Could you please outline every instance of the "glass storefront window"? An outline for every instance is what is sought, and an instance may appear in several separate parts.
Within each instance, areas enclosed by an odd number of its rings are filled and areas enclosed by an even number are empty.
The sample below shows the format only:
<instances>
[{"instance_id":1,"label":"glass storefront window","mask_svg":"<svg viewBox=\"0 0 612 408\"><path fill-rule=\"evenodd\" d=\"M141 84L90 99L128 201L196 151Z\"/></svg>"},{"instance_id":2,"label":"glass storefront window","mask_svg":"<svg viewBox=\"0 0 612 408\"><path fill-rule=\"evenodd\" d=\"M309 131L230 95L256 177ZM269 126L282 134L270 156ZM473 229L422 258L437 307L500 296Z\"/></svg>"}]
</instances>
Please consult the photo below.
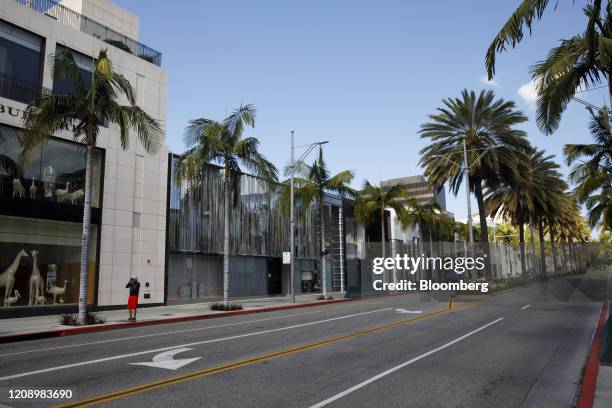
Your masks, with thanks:
<instances>
[{"instance_id":1,"label":"glass storefront window","mask_svg":"<svg viewBox=\"0 0 612 408\"><path fill-rule=\"evenodd\" d=\"M37 147L24 156L20 136L20 130L0 125L0 195L16 199L43 200L69 205L82 206L85 178L86 153L83 145L55 138L49 138L47 142ZM92 177L92 207L99 207L101 170L102 163L100 150L95 150Z\"/></svg>"},{"instance_id":2,"label":"glass storefront window","mask_svg":"<svg viewBox=\"0 0 612 408\"><path fill-rule=\"evenodd\" d=\"M0 281L0 291L3 305L7 282L13 282L9 295L9 307L24 306L33 306L45 304L71 304L78 303L80 279L80 262L82 225L77 223L5 216L0 216L0 273L6 277ZM93 304L97 254L97 226L92 224L90 232L90 255L88 269L89 275L87 301Z\"/></svg>"},{"instance_id":3,"label":"glass storefront window","mask_svg":"<svg viewBox=\"0 0 612 408\"><path fill-rule=\"evenodd\" d=\"M42 62L41 54L43 39L0 20L0 96L29 104L39 94Z\"/></svg>"}]
</instances>

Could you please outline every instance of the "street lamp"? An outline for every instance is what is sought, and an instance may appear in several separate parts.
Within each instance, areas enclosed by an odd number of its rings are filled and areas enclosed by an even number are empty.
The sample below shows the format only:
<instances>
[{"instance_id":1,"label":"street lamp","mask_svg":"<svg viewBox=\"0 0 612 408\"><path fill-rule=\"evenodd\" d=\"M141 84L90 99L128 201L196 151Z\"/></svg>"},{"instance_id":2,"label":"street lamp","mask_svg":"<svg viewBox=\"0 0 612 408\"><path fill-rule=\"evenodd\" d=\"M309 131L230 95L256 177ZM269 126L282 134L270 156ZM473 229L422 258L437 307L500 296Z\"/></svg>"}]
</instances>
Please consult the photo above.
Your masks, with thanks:
<instances>
[{"instance_id":1,"label":"street lamp","mask_svg":"<svg viewBox=\"0 0 612 408\"><path fill-rule=\"evenodd\" d=\"M501 146L498 145L487 147L483 149L471 149L470 151L484 150L471 164L468 164L468 158L466 142L466 136L461 136L463 148L463 163L461 164L454 161L443 155L433 155L429 157L441 157L462 169L465 177L467 209L468 213L467 218L467 224L469 235L470 250L472 249L474 242L472 226L472 218L470 194L469 175L469 169L485 155L488 151Z\"/></svg>"},{"instance_id":2,"label":"street lamp","mask_svg":"<svg viewBox=\"0 0 612 408\"><path fill-rule=\"evenodd\" d=\"M291 134L291 149L290 170L291 168L290 177L290 288L291 302L295 304L294 269L295 265L294 261L295 243L295 231L294 208L294 178L296 165L300 164L314 149L317 146L329 143L328 141L320 141L309 144L297 146L294 145L294 132L292 129ZM294 153L296 148L307 148L296 162L294 158Z\"/></svg>"}]
</instances>

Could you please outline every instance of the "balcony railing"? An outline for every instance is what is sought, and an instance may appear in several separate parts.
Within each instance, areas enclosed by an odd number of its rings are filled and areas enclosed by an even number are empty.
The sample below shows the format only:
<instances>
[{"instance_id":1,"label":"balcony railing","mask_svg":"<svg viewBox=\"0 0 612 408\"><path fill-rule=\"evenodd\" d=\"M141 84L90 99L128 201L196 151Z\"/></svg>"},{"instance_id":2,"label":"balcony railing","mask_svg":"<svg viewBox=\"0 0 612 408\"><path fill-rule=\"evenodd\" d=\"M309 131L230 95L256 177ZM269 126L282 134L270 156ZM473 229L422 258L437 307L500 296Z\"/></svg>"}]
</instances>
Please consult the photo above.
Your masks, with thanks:
<instances>
[{"instance_id":1,"label":"balcony railing","mask_svg":"<svg viewBox=\"0 0 612 408\"><path fill-rule=\"evenodd\" d=\"M161 53L142 44L110 28L76 12L52 0L16 0L16 2L22 5L72 27L97 38L107 43L139 57L158 66L161 66Z\"/></svg>"},{"instance_id":2,"label":"balcony railing","mask_svg":"<svg viewBox=\"0 0 612 408\"><path fill-rule=\"evenodd\" d=\"M37 82L28 82L14 77L4 73L0 73L0 97L2 97L28 104L37 99L38 97L50 95L51 91L45 88L41 88Z\"/></svg>"}]
</instances>

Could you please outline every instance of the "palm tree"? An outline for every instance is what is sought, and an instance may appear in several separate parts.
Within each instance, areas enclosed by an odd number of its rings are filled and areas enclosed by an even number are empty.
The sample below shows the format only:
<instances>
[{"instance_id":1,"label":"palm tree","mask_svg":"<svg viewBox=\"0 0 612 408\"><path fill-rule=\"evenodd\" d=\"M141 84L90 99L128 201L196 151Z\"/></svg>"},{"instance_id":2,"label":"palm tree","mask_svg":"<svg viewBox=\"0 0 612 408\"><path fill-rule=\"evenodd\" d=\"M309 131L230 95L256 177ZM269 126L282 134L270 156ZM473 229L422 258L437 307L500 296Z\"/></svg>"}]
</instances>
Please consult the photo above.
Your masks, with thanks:
<instances>
[{"instance_id":1,"label":"palm tree","mask_svg":"<svg viewBox=\"0 0 612 408\"><path fill-rule=\"evenodd\" d=\"M552 134L558 127L562 113L579 88L583 87L588 89L607 82L609 94L612 98L612 14L612 4L608 3L602 11L602 0L590 0L584 8L584 12L588 20L585 32L562 41L560 45L550 50L546 59L532 66L532 77L536 85L538 95L537 106L537 124L545 134ZM513 48L523 39L525 29L531 30L533 23L541 19L545 10L549 4L549 0L523 0L516 10L495 37L488 49L485 62L489 79L494 78L496 53L503 51L509 46Z\"/></svg>"},{"instance_id":2,"label":"palm tree","mask_svg":"<svg viewBox=\"0 0 612 408\"><path fill-rule=\"evenodd\" d=\"M496 99L492 91L481 91L477 97L474 91L463 90L460 98L447 98L442 101L444 107L437 109L437 113L429 115L430 122L421 125L420 136L431 140L431 144L421 150L421 164L424 168L430 184L439 188L448 182L450 190L457 196L464 177L469 177L470 189L476 196L480 218L481 236L486 256L486 267L487 273L491 272L488 250L488 234L483 192L483 182L500 174L516 172L520 161L517 157L517 151L525 150L529 148L525 132L515 129L515 125L527 121L527 117L515 109L515 102ZM464 163L463 144L464 139L468 150L468 175L458 163Z\"/></svg>"},{"instance_id":3,"label":"palm tree","mask_svg":"<svg viewBox=\"0 0 612 408\"><path fill-rule=\"evenodd\" d=\"M441 209L438 203L432 201L427 203L421 204L414 198L410 197L407 204L405 211L402 212L403 220L402 224L406 226L418 226L420 235L420 241L424 242L424 231L427 230L428 232L430 251L430 256L433 256L433 236L432 232L437 229L441 214Z\"/></svg>"},{"instance_id":4,"label":"palm tree","mask_svg":"<svg viewBox=\"0 0 612 408\"><path fill-rule=\"evenodd\" d=\"M406 190L397 185L393 186L386 190L381 187L377 187L371 184L366 180L362 189L358 194L357 200L355 206L355 213L356 217L363 225L367 227L371 225L374 217L380 217L381 229L382 257L385 257L385 208L391 207L396 213L400 222L404 219L403 214L405 210L402 201L409 201L410 199Z\"/></svg>"},{"instance_id":5,"label":"palm tree","mask_svg":"<svg viewBox=\"0 0 612 408\"><path fill-rule=\"evenodd\" d=\"M450 242L454 241L455 227L455 222L454 218L450 216L443 213L439 213L437 218L436 227L436 232L438 236L438 241L448 241Z\"/></svg>"},{"instance_id":6,"label":"palm tree","mask_svg":"<svg viewBox=\"0 0 612 408\"><path fill-rule=\"evenodd\" d=\"M294 177L294 182L296 187L295 191L301 202L302 208L307 208L316 201L318 208L318 212L320 232L320 264L322 293L325 298L327 295L327 280L325 264L326 248L324 206L324 196L326 191L333 192L340 194L352 193L354 191L348 186L354 177L354 172L350 170L345 170L340 172L333 176L330 175L327 165L323 157L323 149L320 145L318 157L313 164L309 166L304 164L297 166L295 170L299 177ZM281 199L283 208L288 208L289 195L288 193L289 189L285 188Z\"/></svg>"},{"instance_id":7,"label":"palm tree","mask_svg":"<svg viewBox=\"0 0 612 408\"><path fill-rule=\"evenodd\" d=\"M522 273L526 275L525 242L525 224L536 218L548 218L551 213L549 208L553 206L554 200L563 193L566 186L562 181L558 172L559 165L553 161L554 155L545 156L545 152L537 149L533 149L524 155L518 168L519 172L501 173L497 179L488 180L485 207L492 216L500 215L519 228L519 241Z\"/></svg>"},{"instance_id":8,"label":"palm tree","mask_svg":"<svg viewBox=\"0 0 612 408\"><path fill-rule=\"evenodd\" d=\"M92 172L94 150L100 127L106 123L114 123L119 127L121 147L126 151L130 142L130 131L134 133L148 153L155 153L163 142L164 136L159 123L137 106L133 87L123 75L115 71L106 50L101 50L96 59L92 61L92 74L91 83L86 83L70 51L63 49L50 58L52 65L51 70L55 80L69 80L73 85L70 94L54 94L42 97L28 106L24 118L24 148L25 154L52 134L63 131L70 132L75 141L86 145L86 162L82 244L80 270L79 307L79 321L84 325L87 311L87 294L90 226L91 214ZM127 100L129 105L122 105L117 101L123 95Z\"/></svg>"},{"instance_id":9,"label":"palm tree","mask_svg":"<svg viewBox=\"0 0 612 408\"><path fill-rule=\"evenodd\" d=\"M223 261L223 303L225 308L229 307L229 288L230 274L229 267L230 245L230 215L232 203L232 195L237 199L237 188L242 166L263 181L277 181L277 169L259 150L260 141L254 137L244 137L244 132L247 126L254 127L256 114L256 108L251 104L238 107L226 118L221 123L205 118L198 118L190 121L185 133L185 141L189 149L180 157L176 169L176 179L179 184L185 182L198 183L204 168L208 162L213 162L223 165L224 212Z\"/></svg>"},{"instance_id":10,"label":"palm tree","mask_svg":"<svg viewBox=\"0 0 612 408\"><path fill-rule=\"evenodd\" d=\"M510 221L512 225L517 226L519 231L519 245L521 265L521 273L526 276L525 237L525 223L529 220L533 210L533 198L532 194L537 186L533 183L530 167L523 171L499 174L499 177L495 180L488 180L485 196L485 209L492 217L501 216L505 220Z\"/></svg>"},{"instance_id":11,"label":"palm tree","mask_svg":"<svg viewBox=\"0 0 612 408\"><path fill-rule=\"evenodd\" d=\"M571 242L584 242L589 240L590 236L590 231L585 221L580 214L580 210L577 203L576 197L572 194L566 194L566 203L563 208L567 209L559 216L554 230L558 239L561 244L562 252L562 264L565 270L567 266L568 260L566 249L567 244ZM552 236L555 236L554 231Z\"/></svg>"},{"instance_id":12,"label":"palm tree","mask_svg":"<svg viewBox=\"0 0 612 408\"><path fill-rule=\"evenodd\" d=\"M551 252L553 263L553 273L558 274L556 244L563 235L587 239L583 234L582 222L579 213L579 209L575 197L571 194L565 192L558 195L555 199L555 206L548 211L547 228L551 246Z\"/></svg>"},{"instance_id":13,"label":"palm tree","mask_svg":"<svg viewBox=\"0 0 612 408\"><path fill-rule=\"evenodd\" d=\"M573 165L570 174L571 181L577 185L575 192L579 202L585 203L589 214L589 223L592 228L598 225L605 229L609 229L612 225L612 126L610 117L607 108L596 112L591 110L590 132L594 143L588 144L567 144L564 149L567 165Z\"/></svg>"}]
</instances>

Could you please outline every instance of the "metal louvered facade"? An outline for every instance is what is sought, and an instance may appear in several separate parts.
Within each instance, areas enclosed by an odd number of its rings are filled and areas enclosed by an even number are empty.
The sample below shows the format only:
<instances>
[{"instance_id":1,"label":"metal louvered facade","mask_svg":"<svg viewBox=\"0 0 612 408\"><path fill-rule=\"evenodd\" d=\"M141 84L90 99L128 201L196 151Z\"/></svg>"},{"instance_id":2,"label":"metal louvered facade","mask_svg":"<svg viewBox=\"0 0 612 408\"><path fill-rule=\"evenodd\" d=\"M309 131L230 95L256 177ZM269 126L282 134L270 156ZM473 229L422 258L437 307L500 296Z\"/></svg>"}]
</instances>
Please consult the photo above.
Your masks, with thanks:
<instances>
[{"instance_id":1,"label":"metal louvered facade","mask_svg":"<svg viewBox=\"0 0 612 408\"><path fill-rule=\"evenodd\" d=\"M168 303L185 302L218 297L222 286L221 265L223 242L223 168L208 163L202 170L201 178L198 183L176 183L174 169L178 156L170 154L169 163L168 256ZM281 208L282 184L265 181L247 174L241 174L230 216L230 294L235 297L280 294L289 292L289 267L281 263L282 253L289 250L289 214ZM320 290L321 274L319 269L320 233L317 203L303 210L296 199L295 215L296 219L295 255L296 259L296 293ZM326 247L329 251L326 263L328 290L341 290L346 283L344 239L340 237L340 207L343 201L337 196L326 194L324 201L324 209L326 236ZM281 290L269 278L279 275ZM303 280L314 276L311 285Z\"/></svg>"}]
</instances>

